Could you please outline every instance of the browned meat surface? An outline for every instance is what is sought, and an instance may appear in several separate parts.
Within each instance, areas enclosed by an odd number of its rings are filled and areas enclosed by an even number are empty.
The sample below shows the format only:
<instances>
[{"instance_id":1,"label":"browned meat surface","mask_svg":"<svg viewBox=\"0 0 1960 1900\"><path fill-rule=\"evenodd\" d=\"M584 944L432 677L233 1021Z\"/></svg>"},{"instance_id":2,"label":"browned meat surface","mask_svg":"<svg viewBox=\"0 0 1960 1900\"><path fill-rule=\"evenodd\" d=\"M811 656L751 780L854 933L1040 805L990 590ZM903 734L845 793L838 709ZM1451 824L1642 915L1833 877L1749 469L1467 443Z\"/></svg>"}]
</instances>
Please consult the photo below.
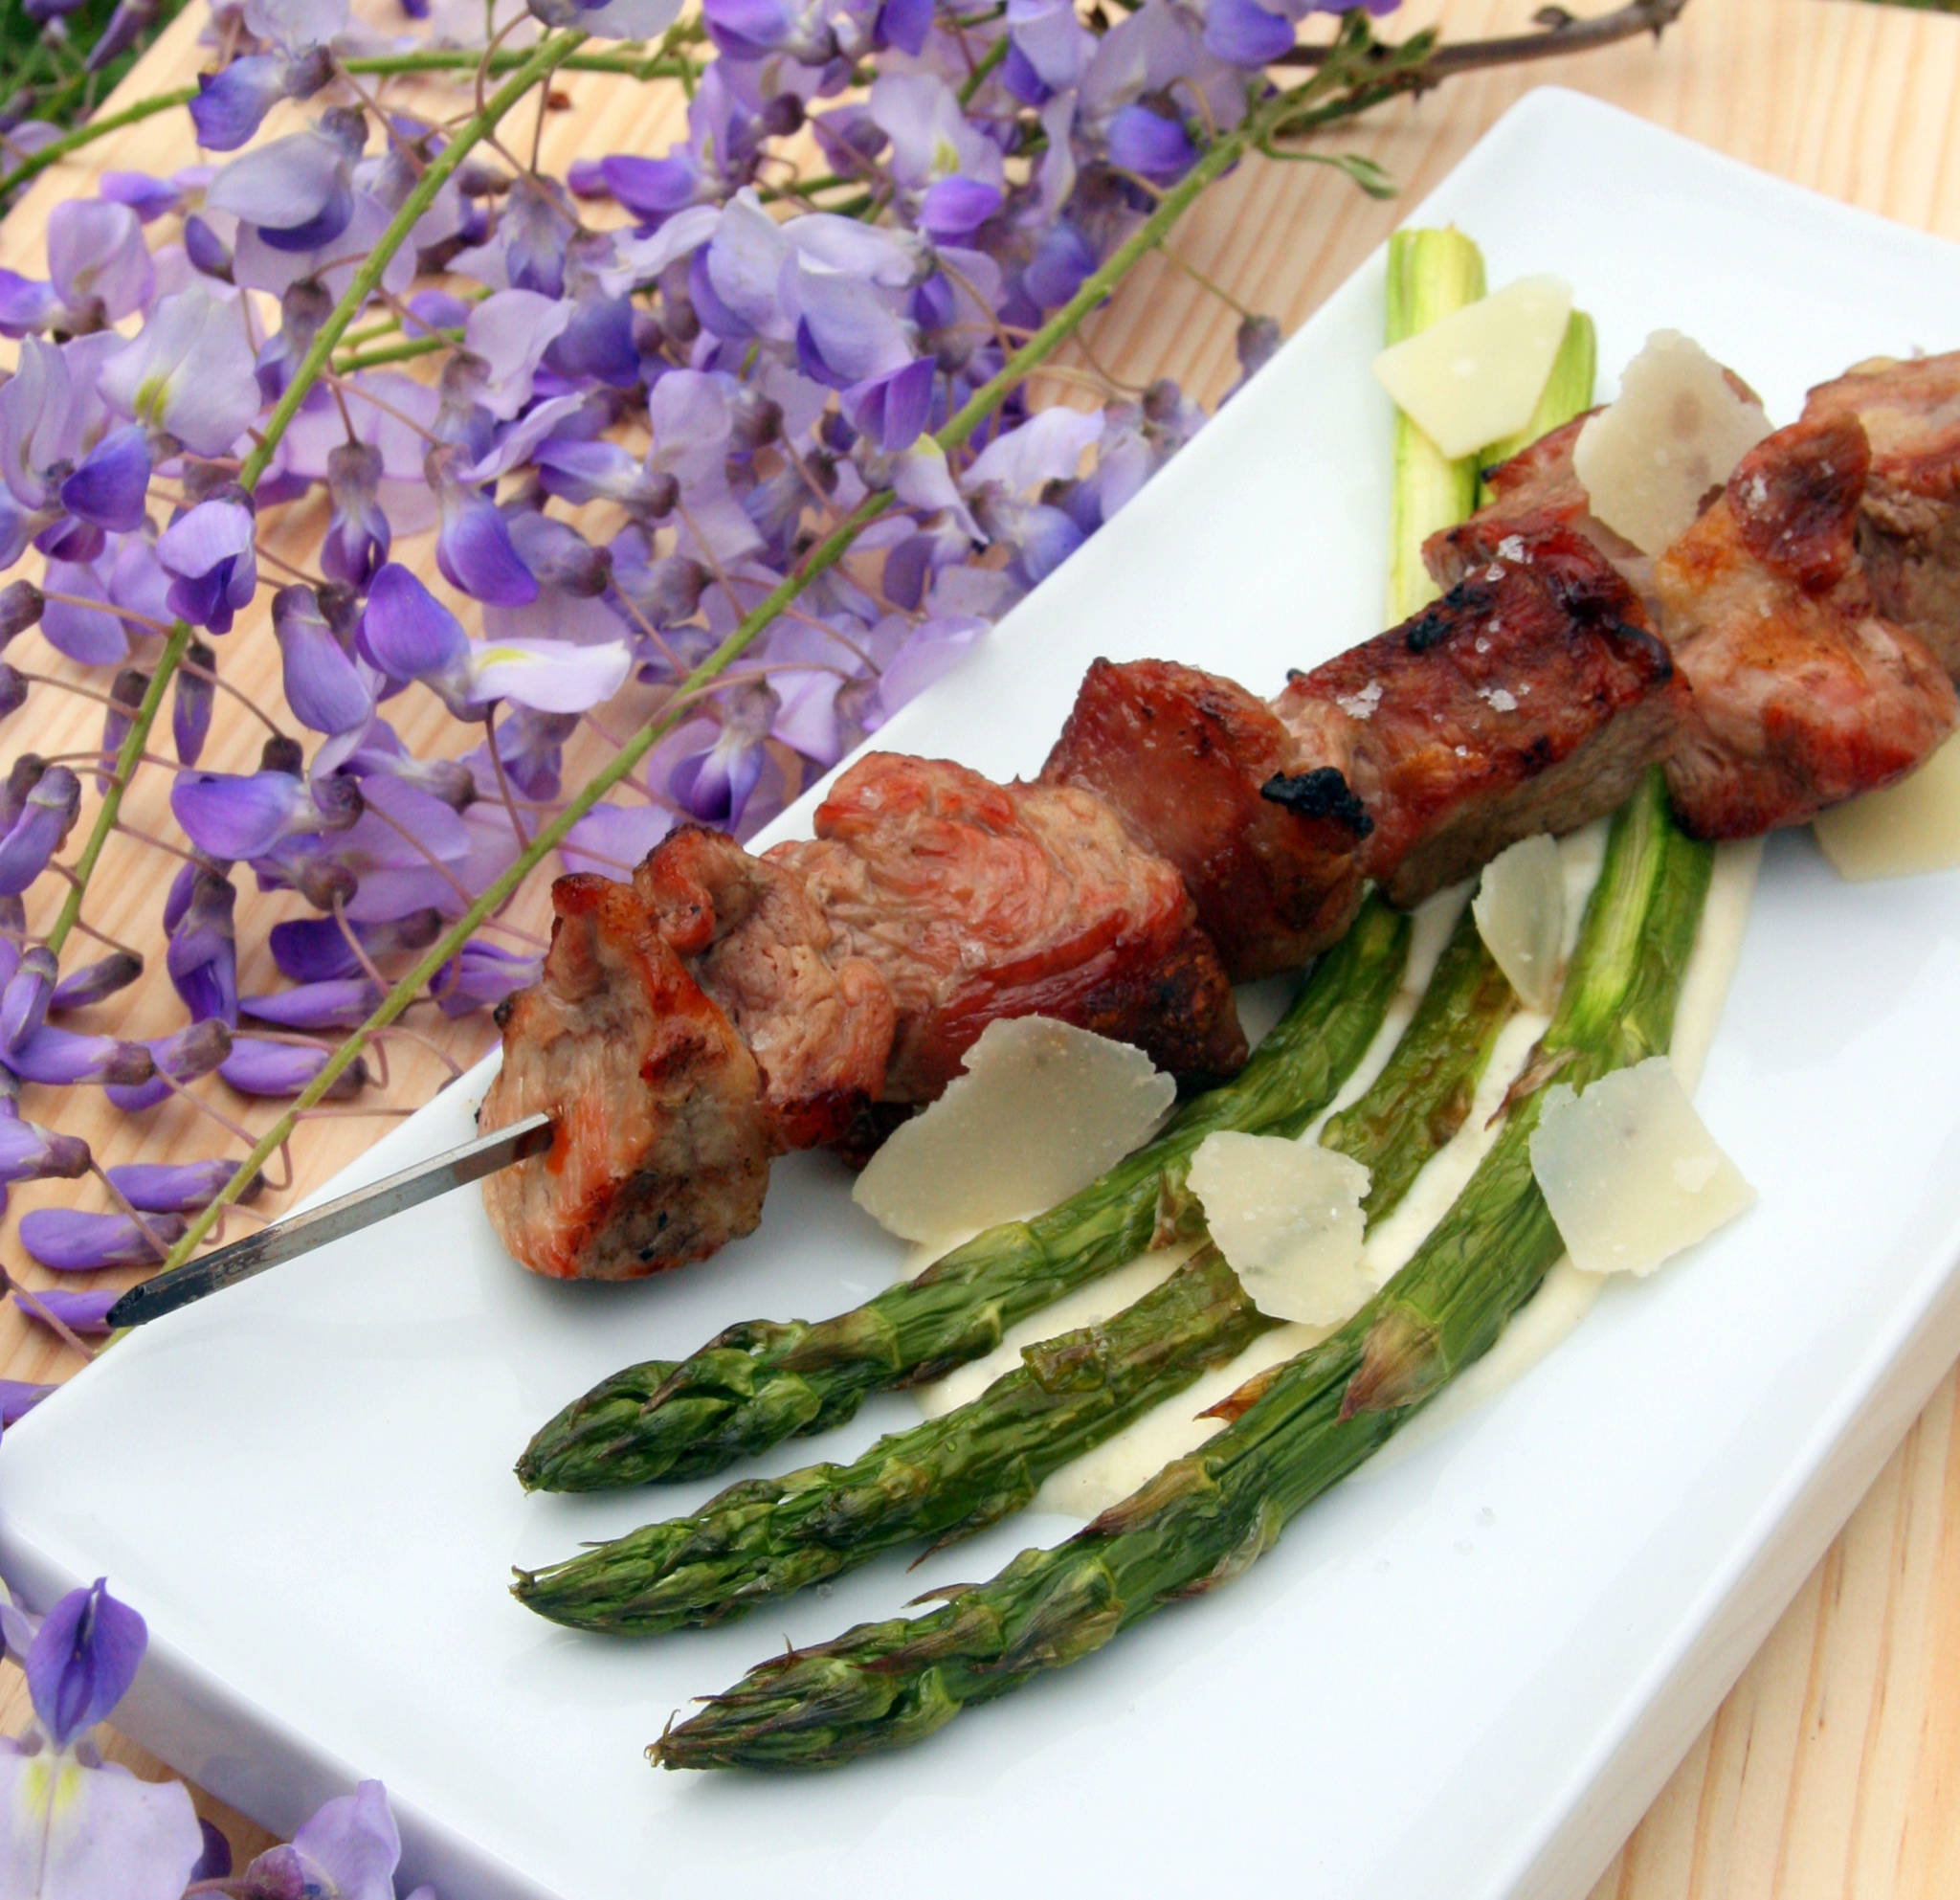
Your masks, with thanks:
<instances>
[{"instance_id":1,"label":"browned meat surface","mask_svg":"<svg viewBox=\"0 0 1960 1900\"><path fill-rule=\"evenodd\" d=\"M1439 586L1449 589L1493 560L1515 554L1524 544L1555 530L1569 528L1583 534L1617 565L1639 562L1638 550L1595 519L1572 465L1573 445L1591 412L1554 430L1486 474L1485 482L1493 498L1464 522L1433 534L1423 548L1425 564Z\"/></svg>"},{"instance_id":2,"label":"browned meat surface","mask_svg":"<svg viewBox=\"0 0 1960 1900\"><path fill-rule=\"evenodd\" d=\"M1833 803L1889 782L1915 767L1955 726L1955 695L1946 673L1919 637L1877 615L1865 570L1856 557L1855 529L1870 458L1864 433L1854 416L1801 422L1767 437L1739 463L1721 497L1655 566L1654 582L1670 645L1693 690L1680 745L1668 766L1669 788L1682 822L1700 837L1734 838L1804 821Z\"/></svg>"},{"instance_id":3,"label":"browned meat surface","mask_svg":"<svg viewBox=\"0 0 1960 1900\"><path fill-rule=\"evenodd\" d=\"M1904 362L1874 361L1811 391L1803 419L1825 422L1855 416L1871 443L1871 466L1859 515L1857 539L1879 614L1912 632L1929 647L1949 674L1960 678L1960 352Z\"/></svg>"},{"instance_id":4,"label":"browned meat surface","mask_svg":"<svg viewBox=\"0 0 1960 1900\"><path fill-rule=\"evenodd\" d=\"M986 1023L996 1017L1042 1014L1135 1044L1179 1077L1213 1077L1236 1070L1247 1053L1223 968L1174 867L1132 842L1113 812L1092 793L1062 785L998 785L957 764L872 752L843 774L814 816L815 839L777 845L768 860L799 875L850 949L880 971L898 1006L898 1028L883 1097L898 1103L931 1101L943 1088Z\"/></svg>"},{"instance_id":5,"label":"browned meat surface","mask_svg":"<svg viewBox=\"0 0 1960 1900\"><path fill-rule=\"evenodd\" d=\"M1171 662L1147 660L1119 665L1099 659L1091 665L1064 728L1041 773L1044 783L1084 786L1108 802L1139 843L1176 866L1196 905L1198 922L1216 947L1235 982L1300 968L1346 932L1361 899L1360 850L1371 823L1336 771L1292 776L1295 743L1269 706L1228 680Z\"/></svg>"},{"instance_id":6,"label":"browned meat surface","mask_svg":"<svg viewBox=\"0 0 1960 1900\"><path fill-rule=\"evenodd\" d=\"M1642 771L1671 748L1685 695L1635 592L1589 540L1570 527L1551 527L1489 558L1411 620L1293 680L1275 704L1303 764L1338 767L1374 822L1362 863L1396 904L1409 905L1463 877L1522 836L1572 830L1624 802Z\"/></svg>"},{"instance_id":7,"label":"browned meat surface","mask_svg":"<svg viewBox=\"0 0 1960 1900\"><path fill-rule=\"evenodd\" d=\"M621 1279L642 1276L702 1258L758 1224L773 1142L755 1061L723 1011L702 994L632 886L583 873L560 878L553 886L554 926L540 982L513 999L503 1020L503 1061L479 1116L486 1132L542 1109L557 1127L549 1151L485 1177L484 1199L491 1220L508 1250L531 1271L558 1278Z\"/></svg>"},{"instance_id":8,"label":"browned meat surface","mask_svg":"<svg viewBox=\"0 0 1960 1900\"><path fill-rule=\"evenodd\" d=\"M688 826L661 841L635 873L635 888L652 907L658 929L713 1002L726 1014L756 1061L777 1148L788 1151L836 1141L881 1091L897 1017L889 989L874 964L843 952L835 928L797 878L783 867L751 856L726 834Z\"/></svg>"}]
</instances>

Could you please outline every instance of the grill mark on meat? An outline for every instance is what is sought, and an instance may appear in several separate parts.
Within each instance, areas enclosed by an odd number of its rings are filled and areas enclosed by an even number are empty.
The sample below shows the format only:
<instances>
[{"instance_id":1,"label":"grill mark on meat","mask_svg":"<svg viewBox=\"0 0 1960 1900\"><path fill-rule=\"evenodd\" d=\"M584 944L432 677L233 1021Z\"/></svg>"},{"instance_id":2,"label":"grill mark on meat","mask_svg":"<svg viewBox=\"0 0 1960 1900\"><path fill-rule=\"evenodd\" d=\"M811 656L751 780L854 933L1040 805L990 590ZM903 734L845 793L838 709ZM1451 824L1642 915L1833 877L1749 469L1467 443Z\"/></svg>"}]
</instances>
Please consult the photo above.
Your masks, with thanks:
<instances>
[{"instance_id":1,"label":"grill mark on meat","mask_svg":"<svg viewBox=\"0 0 1960 1900\"><path fill-rule=\"evenodd\" d=\"M882 1096L891 1102L928 1102L942 1090L987 1022L1000 1017L1043 1014L1136 1044L1179 1079L1206 1079L1235 1071L1246 1055L1226 973L1173 865L1138 846L1103 800L1078 786L999 785L954 763L871 753L843 774L814 816L815 839L779 844L767 857L801 877L850 950L879 968L897 1005L897 1028Z\"/></svg>"},{"instance_id":2,"label":"grill mark on meat","mask_svg":"<svg viewBox=\"0 0 1960 1900\"><path fill-rule=\"evenodd\" d=\"M635 1278L702 1258L758 1224L773 1144L756 1062L724 1014L702 993L633 888L590 874L573 874L553 883L553 933L539 982L513 999L504 1025L503 1062L484 1101L479 1123L486 1132L543 1109L554 1119L554 1141L546 1153L495 1173L484 1180L484 1205L504 1246L528 1269L553 1278Z\"/></svg>"},{"instance_id":3,"label":"grill mark on meat","mask_svg":"<svg viewBox=\"0 0 1960 1900\"><path fill-rule=\"evenodd\" d=\"M1100 659L1089 667L1072 711L1041 772L1044 784L1082 786L1107 803L1138 844L1175 867L1195 905L1197 920L1236 981L1299 968L1345 932L1360 901L1362 882L1357 845L1370 822L1336 769L1291 778L1293 739L1269 706L1234 682L1174 662L1145 660L1118 665Z\"/></svg>"},{"instance_id":4,"label":"grill mark on meat","mask_svg":"<svg viewBox=\"0 0 1960 1900\"><path fill-rule=\"evenodd\" d=\"M1468 874L1518 837L1576 828L1622 803L1644 769L1667 752L1684 691L1637 595L1587 536L1570 526L1539 522L1529 534L1492 535L1476 570L1411 620L1290 682L1275 707L1295 736L1298 760L1338 767L1374 822L1360 861L1396 904L1408 905Z\"/></svg>"}]
</instances>

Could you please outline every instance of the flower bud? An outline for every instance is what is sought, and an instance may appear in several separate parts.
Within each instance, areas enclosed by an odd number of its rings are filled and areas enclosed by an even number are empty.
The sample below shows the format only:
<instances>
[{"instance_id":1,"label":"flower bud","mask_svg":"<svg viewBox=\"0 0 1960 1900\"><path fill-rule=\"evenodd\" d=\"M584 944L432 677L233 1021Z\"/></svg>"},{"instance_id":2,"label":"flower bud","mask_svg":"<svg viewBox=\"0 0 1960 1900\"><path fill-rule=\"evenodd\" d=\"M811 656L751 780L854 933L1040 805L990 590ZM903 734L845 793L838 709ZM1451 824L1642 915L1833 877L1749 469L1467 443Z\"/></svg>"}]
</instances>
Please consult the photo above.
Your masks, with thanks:
<instances>
[{"instance_id":1,"label":"flower bud","mask_svg":"<svg viewBox=\"0 0 1960 1900\"><path fill-rule=\"evenodd\" d=\"M0 647L11 640L16 635L38 622L43 612L44 598L39 589L28 581L20 580L0 588Z\"/></svg>"},{"instance_id":2,"label":"flower bud","mask_svg":"<svg viewBox=\"0 0 1960 1900\"><path fill-rule=\"evenodd\" d=\"M79 1083L132 1084L147 1082L154 1073L155 1063L147 1047L143 1042L130 1042L108 1037L79 1035L43 1024L9 1054L7 1065L25 1081L53 1085L70 1085Z\"/></svg>"},{"instance_id":3,"label":"flower bud","mask_svg":"<svg viewBox=\"0 0 1960 1900\"><path fill-rule=\"evenodd\" d=\"M98 1003L139 979L145 967L143 958L132 951L117 950L70 973L56 984L49 1003L50 1013L57 1014Z\"/></svg>"},{"instance_id":4,"label":"flower bud","mask_svg":"<svg viewBox=\"0 0 1960 1900\"><path fill-rule=\"evenodd\" d=\"M0 989L0 1049L10 1053L41 1028L48 1012L57 973L56 954L42 943L27 947L13 973Z\"/></svg>"},{"instance_id":5,"label":"flower bud","mask_svg":"<svg viewBox=\"0 0 1960 1900\"><path fill-rule=\"evenodd\" d=\"M235 1164L226 1158L213 1158L180 1164L125 1164L107 1168L106 1176L122 1198L139 1211L170 1214L189 1214L200 1210L215 1200L235 1173ZM236 1198L247 1202L256 1197L264 1187L262 1175L256 1173Z\"/></svg>"},{"instance_id":6,"label":"flower bud","mask_svg":"<svg viewBox=\"0 0 1960 1900\"><path fill-rule=\"evenodd\" d=\"M147 1216L142 1223L122 1213L91 1213L75 1210L39 1208L23 1215L17 1227L21 1244L37 1263L56 1272L87 1271L115 1266L153 1265L185 1231L185 1221L173 1215Z\"/></svg>"},{"instance_id":7,"label":"flower bud","mask_svg":"<svg viewBox=\"0 0 1960 1900\"><path fill-rule=\"evenodd\" d=\"M302 775L304 763L303 749L297 740L283 734L273 734L262 745L259 771L265 772L278 772L296 777Z\"/></svg>"},{"instance_id":8,"label":"flower bud","mask_svg":"<svg viewBox=\"0 0 1960 1900\"><path fill-rule=\"evenodd\" d=\"M17 817L0 841L0 894L16 895L24 892L49 862L75 821L79 806L80 785L74 772L64 766L49 766L39 772Z\"/></svg>"},{"instance_id":9,"label":"flower bud","mask_svg":"<svg viewBox=\"0 0 1960 1900\"><path fill-rule=\"evenodd\" d=\"M5 719L23 705L28 696L28 682L19 670L5 662L0 662L0 719Z\"/></svg>"},{"instance_id":10,"label":"flower bud","mask_svg":"<svg viewBox=\"0 0 1960 1900\"><path fill-rule=\"evenodd\" d=\"M201 642L191 640L186 651L186 664L177 671L173 684L172 727L174 749L179 761L186 766L195 765L209 733L214 710L216 656L212 649Z\"/></svg>"}]
</instances>

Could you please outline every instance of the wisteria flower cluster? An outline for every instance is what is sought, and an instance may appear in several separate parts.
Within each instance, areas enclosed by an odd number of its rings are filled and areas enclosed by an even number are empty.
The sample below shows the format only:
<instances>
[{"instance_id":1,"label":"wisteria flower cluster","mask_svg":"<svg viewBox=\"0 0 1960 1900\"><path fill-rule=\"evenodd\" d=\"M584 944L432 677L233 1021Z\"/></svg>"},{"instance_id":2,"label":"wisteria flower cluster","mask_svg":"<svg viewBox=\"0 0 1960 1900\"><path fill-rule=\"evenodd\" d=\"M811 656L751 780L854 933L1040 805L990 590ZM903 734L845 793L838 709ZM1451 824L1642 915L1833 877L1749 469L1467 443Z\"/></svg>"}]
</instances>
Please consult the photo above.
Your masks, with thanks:
<instances>
[{"instance_id":1,"label":"wisteria flower cluster","mask_svg":"<svg viewBox=\"0 0 1960 1900\"><path fill-rule=\"evenodd\" d=\"M406 1011L485 1012L535 978L543 947L509 909L532 871L573 866L620 877L674 825L702 821L746 835L961 658L1014 602L1098 531L1205 421L1176 384L1114 385L1095 363L1050 360L1210 184L1251 156L1325 158L1300 143L1331 122L1459 69L1426 34L1387 44L1367 24L1392 0L1139 0L1114 17L1056 0L213 0L195 89L133 105L105 123L186 110L204 159L167 174L114 169L47 216L44 276L0 271L0 329L18 352L0 392L0 717L57 691L100 704L100 748L61 758L20 749L0 776L0 1183L93 1176L95 1206L37 1206L18 1222L23 1250L54 1272L157 1264L196 1245L317 1102L366 1087L368 1057ZM663 152L591 152L553 177L508 129L518 105L572 71L687 88L686 133ZM226 1137L211 1161L103 1167L41 1091L81 1088L138 1121L170 1100L197 1104ZM90 918L90 878L119 830L163 851L161 973ZM238 898L279 894L266 947L282 983L241 990ZM101 1328L108 1298L92 1287L14 1297L77 1346ZM176 1026L138 1038L102 1032L100 1005L169 986ZM283 704L254 707L231 675L242 640L277 647ZM205 764L220 706L265 728L255 771ZM0 200L86 133L37 139L1 138ZM122 799L140 771L169 774L167 838L133 831ZM1238 360L1250 375L1278 345L1277 324L1241 311ZM289 1104L256 1140L234 1115L238 1096ZM1629 32L1683 0L1633 0L1614 31ZM1342 11L1332 36L1297 43L1314 11ZM33 1399L0 1396L0 1423Z\"/></svg>"},{"instance_id":2,"label":"wisteria flower cluster","mask_svg":"<svg viewBox=\"0 0 1960 1900\"><path fill-rule=\"evenodd\" d=\"M228 1896L228 1900L394 1900L400 1839L380 1782L363 1782L352 1795L330 1799L287 1843L265 1851L235 1874L231 1844L221 1830L199 1819L182 1783L145 1781L101 1756L94 1737L135 1680L148 1642L144 1619L98 1582L64 1596L42 1620L28 1615L0 1585L0 1642L25 1671L34 1715L26 1735L0 1738L0 1892L57 1900L179 1900L188 1895ZM435 1900L434 1889L424 1886L408 1900Z\"/></svg>"},{"instance_id":3,"label":"wisteria flower cluster","mask_svg":"<svg viewBox=\"0 0 1960 1900\"><path fill-rule=\"evenodd\" d=\"M1172 383L1125 391L1083 369L1098 405L1036 407L1025 377L1115 280L1171 201L1290 129L1268 72L1317 0L1149 0L1112 23L1059 0L1008 0L967 16L932 0L711 0L683 27L676 0L532 0L531 12L417 0L379 24L337 0L212 0L210 62L186 106L207 161L166 175L116 170L48 216L45 278L0 271L0 327L18 353L0 393L0 709L66 686L103 706L100 755L12 760L0 808L0 1182L95 1175L105 1206L36 1208L19 1221L24 1250L56 1272L155 1263L256 1182L262 1158L105 1169L21 1089L98 1088L132 1118L167 1101L354 1093L369 1074L344 1034L412 1002L455 1016L491 1008L536 975L541 946L505 914L514 883L542 860L622 876L672 826L695 820L748 833L963 655L1007 609L1118 511L1205 419ZM175 872L158 887L179 1027L134 1040L73 1020L145 975L127 950L82 960L87 870L133 775L168 745ZM526 92L579 64L688 84L687 135L663 154L593 153L555 179L513 154L495 129ZM241 639L276 641L284 691L254 771L206 769L230 649ZM248 886L290 894L268 945L284 985L241 995L235 910ZM104 1294L16 1291L16 1299L75 1340L102 1326ZM434 696L457 742L412 749L395 716L406 696ZM322 525L309 561L267 541L306 508ZM1246 372L1272 351L1278 326L1248 319L1239 335ZM443 65L476 86L472 112L420 78ZM68 664L53 676L24 656L30 632Z\"/></svg>"}]
</instances>

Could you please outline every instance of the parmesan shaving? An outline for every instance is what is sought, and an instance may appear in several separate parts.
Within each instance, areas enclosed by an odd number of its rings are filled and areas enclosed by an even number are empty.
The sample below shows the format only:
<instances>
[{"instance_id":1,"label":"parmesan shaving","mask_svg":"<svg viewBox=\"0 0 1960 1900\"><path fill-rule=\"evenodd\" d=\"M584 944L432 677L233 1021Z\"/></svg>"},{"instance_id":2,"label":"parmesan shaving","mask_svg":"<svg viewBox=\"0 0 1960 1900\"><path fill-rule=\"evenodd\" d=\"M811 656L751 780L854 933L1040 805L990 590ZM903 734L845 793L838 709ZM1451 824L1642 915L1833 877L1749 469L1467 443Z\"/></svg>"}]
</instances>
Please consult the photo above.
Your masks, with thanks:
<instances>
[{"instance_id":1,"label":"parmesan shaving","mask_svg":"<svg viewBox=\"0 0 1960 1900\"><path fill-rule=\"evenodd\" d=\"M1705 1238L1752 1205L1755 1193L1711 1137L1664 1056L1601 1077L1577 1097L1562 1084L1548 1091L1540 1122L1529 1142L1533 1173L1574 1265L1585 1272L1648 1274L1673 1255Z\"/></svg>"},{"instance_id":2,"label":"parmesan shaving","mask_svg":"<svg viewBox=\"0 0 1960 1900\"><path fill-rule=\"evenodd\" d=\"M1152 1133L1174 1102L1175 1084L1136 1048L1058 1021L1036 1017L991 1021L966 1055L965 1070L924 1113L897 1129L859 1176L852 1197L880 1224L907 1240L935 1241L1043 1211L1088 1184Z\"/></svg>"},{"instance_id":3,"label":"parmesan shaving","mask_svg":"<svg viewBox=\"0 0 1960 1900\"><path fill-rule=\"evenodd\" d=\"M1374 374L1400 409L1450 459L1463 458L1523 431L1528 425L1563 341L1572 303L1571 285L1554 277L1543 276L1521 279L1494 294L1464 306L1375 356Z\"/></svg>"},{"instance_id":4,"label":"parmesan shaving","mask_svg":"<svg viewBox=\"0 0 1960 1900\"><path fill-rule=\"evenodd\" d=\"M1814 820L1814 831L1825 855L1843 879L1855 882L1960 868L1960 735L1949 739L1905 779L1830 809Z\"/></svg>"},{"instance_id":5,"label":"parmesan shaving","mask_svg":"<svg viewBox=\"0 0 1960 1900\"><path fill-rule=\"evenodd\" d=\"M1208 1230L1258 1309L1270 1317L1318 1326L1333 1325L1348 1317L1375 1289L1362 1268L1364 1219L1361 1204L1370 1178L1368 1168L1317 1143L1236 1132L1214 1132L1200 1144L1192 1161L1189 1182L1203 1207Z\"/></svg>"},{"instance_id":6,"label":"parmesan shaving","mask_svg":"<svg viewBox=\"0 0 1960 1900\"><path fill-rule=\"evenodd\" d=\"M1485 866L1472 907L1480 937L1522 1001L1534 1010L1548 1011L1556 998L1565 923L1565 878L1558 845L1548 835L1539 834L1512 844Z\"/></svg>"},{"instance_id":7,"label":"parmesan shaving","mask_svg":"<svg viewBox=\"0 0 1960 1900\"><path fill-rule=\"evenodd\" d=\"M1656 331L1625 369L1619 399L1585 423L1574 445L1573 465L1596 519L1645 553L1659 556L1694 523L1709 491L1722 487L1745 453L1771 431L1761 405L1738 395L1720 365L1689 338L1671 330Z\"/></svg>"}]
</instances>

